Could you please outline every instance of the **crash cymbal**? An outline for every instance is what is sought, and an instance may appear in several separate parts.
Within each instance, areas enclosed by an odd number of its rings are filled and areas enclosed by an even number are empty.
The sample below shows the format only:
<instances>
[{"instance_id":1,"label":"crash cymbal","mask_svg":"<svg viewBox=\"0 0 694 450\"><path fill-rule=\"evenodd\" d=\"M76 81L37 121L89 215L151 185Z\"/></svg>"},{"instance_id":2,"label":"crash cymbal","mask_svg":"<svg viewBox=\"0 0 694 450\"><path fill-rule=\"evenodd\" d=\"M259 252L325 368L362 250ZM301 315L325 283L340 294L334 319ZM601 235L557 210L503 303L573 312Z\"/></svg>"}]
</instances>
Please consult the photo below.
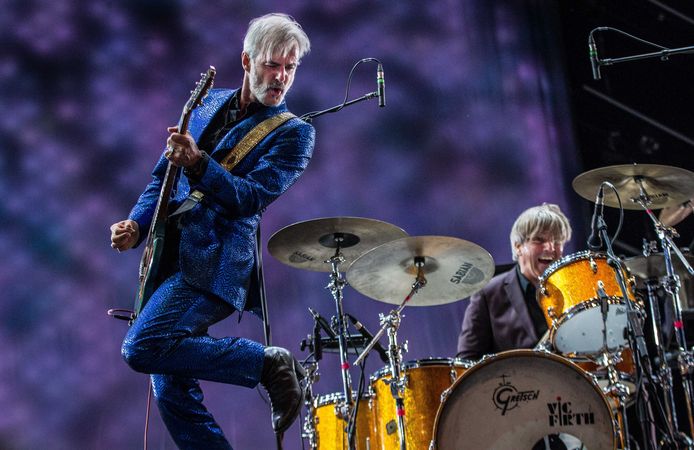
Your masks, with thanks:
<instances>
[{"instance_id":1,"label":"crash cymbal","mask_svg":"<svg viewBox=\"0 0 694 450\"><path fill-rule=\"evenodd\" d=\"M399 305L410 292L415 281L418 270L415 264L415 258L423 258L423 273L427 283L407 304L413 306L428 306L450 303L468 297L486 285L494 273L494 263L490 254L481 247L471 242L456 238L440 236L419 236L402 238L382 245L366 253L353 262L347 272L347 279L350 285L366 296L382 302Z\"/></svg>"},{"instance_id":2,"label":"crash cymbal","mask_svg":"<svg viewBox=\"0 0 694 450\"><path fill-rule=\"evenodd\" d=\"M666 269L664 256L661 252L651 254L647 257L643 256L639 256L628 258L623 261L633 275L643 279L655 278L659 278L666 275ZM673 253L672 257L673 267L676 274L682 279L687 278L691 278L691 276L677 256ZM694 256L689 254L684 255L690 265L694 268Z\"/></svg>"},{"instance_id":3,"label":"crash cymbal","mask_svg":"<svg viewBox=\"0 0 694 450\"><path fill-rule=\"evenodd\" d=\"M397 226L377 220L357 217L334 217L315 219L296 223L283 228L276 232L270 239L268 243L268 252L281 262L290 266L311 271L328 272L332 271L332 265L324 262L333 256L340 241L340 252L344 259L340 266L346 269L355 260L364 253L384 243L407 236L406 232Z\"/></svg>"},{"instance_id":4,"label":"crash cymbal","mask_svg":"<svg viewBox=\"0 0 694 450\"><path fill-rule=\"evenodd\" d=\"M582 197L591 201L595 201L596 194L602 182L607 181L613 184L616 188L622 201L622 208L636 210L642 209L641 205L631 200L640 196L640 181L645 191L650 197L652 202L649 206L652 210L680 204L694 196L694 173L690 171L676 167L650 164L627 164L598 168L578 175L572 182L573 189ZM604 205L612 207L619 207L616 195L611 189L607 188L604 191Z\"/></svg>"}]
</instances>

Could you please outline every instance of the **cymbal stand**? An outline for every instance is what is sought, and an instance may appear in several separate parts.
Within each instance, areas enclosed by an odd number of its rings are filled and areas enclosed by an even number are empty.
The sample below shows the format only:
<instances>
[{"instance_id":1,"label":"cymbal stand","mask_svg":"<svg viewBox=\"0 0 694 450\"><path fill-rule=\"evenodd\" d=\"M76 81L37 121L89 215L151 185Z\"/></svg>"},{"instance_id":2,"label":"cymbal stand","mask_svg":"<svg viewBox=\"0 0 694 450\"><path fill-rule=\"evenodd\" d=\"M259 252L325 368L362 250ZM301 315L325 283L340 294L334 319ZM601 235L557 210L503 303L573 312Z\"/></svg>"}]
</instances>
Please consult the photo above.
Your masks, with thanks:
<instances>
[{"instance_id":1,"label":"cymbal stand","mask_svg":"<svg viewBox=\"0 0 694 450\"><path fill-rule=\"evenodd\" d=\"M626 306L627 311L626 315L627 321L627 333L629 344L634 353L634 359L637 371L637 376L641 377L644 372L646 375L646 380L650 381L652 372L642 325L643 320L640 313L635 306L629 295L625 274L625 270L619 258L615 255L610 238L607 232L607 226L601 213L597 218L597 229L601 238L605 245L607 260L608 265L612 267L623 298ZM611 375L608 363L608 377L610 377L618 379L618 375L614 366ZM601 186L605 185L611 188L617 193L617 190L611 183L604 181ZM626 434L624 437L627 446L630 437ZM644 433L644 439L648 439L646 430L642 430ZM648 404L643 404L644 408L648 409ZM614 383L611 379L610 383ZM626 420L624 422L626 428Z\"/></svg>"},{"instance_id":2,"label":"cymbal stand","mask_svg":"<svg viewBox=\"0 0 694 450\"><path fill-rule=\"evenodd\" d=\"M597 284L597 292L599 299L603 325L602 331L603 337L603 344L598 361L607 369L608 379L608 385L603 388L604 393L618 399L618 407L622 420L615 422L620 426L618 432L619 436L623 437L622 450L630 450L629 433L626 412L629 393L628 389L624 383L622 383L616 368L617 359L619 358L619 351L612 355L608 346L607 335L607 321L609 309L609 298L604 290L604 283L600 280Z\"/></svg>"},{"instance_id":3,"label":"cymbal stand","mask_svg":"<svg viewBox=\"0 0 694 450\"><path fill-rule=\"evenodd\" d=\"M686 348L686 339L679 295L680 282L679 277L675 272L672 262L672 251L676 254L688 272L694 276L694 270L689 264L677 246L673 242L672 237L677 235L673 228L664 226L658 219L649 207L651 201L650 197L645 191L641 182L637 178L636 182L640 185L640 196L631 200L639 203L653 222L661 245L666 266L665 289L672 299L672 303L674 315L674 324L676 341L678 346L678 362L684 391L690 432L689 438L680 433L678 437L688 446L694 446L694 441L690 438L694 437L694 415L692 409L692 402L694 395L691 377L691 372L694 367L692 355ZM677 429L677 422L672 424Z\"/></svg>"},{"instance_id":4,"label":"cymbal stand","mask_svg":"<svg viewBox=\"0 0 694 450\"><path fill-rule=\"evenodd\" d=\"M336 248L333 256L324 262L331 264L332 270L330 273L330 282L326 287L331 293L334 299L337 314L336 319L337 328L336 332L338 340L341 368L343 387L344 399L342 404L338 401L336 405L340 417L349 418L354 406L354 401L352 397L352 388L351 379L349 371L350 366L347 356L348 349L347 344L347 339L348 331L343 308L343 298L342 291L347 282L340 272L339 267L344 260L340 248L344 241L344 237L342 233L334 233L332 236L332 242L324 245ZM349 443L349 449L353 447L352 443Z\"/></svg>"},{"instance_id":5,"label":"cymbal stand","mask_svg":"<svg viewBox=\"0 0 694 450\"><path fill-rule=\"evenodd\" d=\"M387 330L389 341L388 355L392 379L385 381L389 384L391 393L395 401L399 436L400 450L406 450L405 417L405 411L403 395L406 381L402 373L402 350L407 351L407 343L401 346L397 341L397 333L401 320L401 313L407 303L427 282L423 272L424 262L424 257L416 256L413 263L417 269L417 274L411 290L397 309L393 310L386 316L379 314L380 322L382 326L354 363L356 365L360 363L383 335Z\"/></svg>"},{"instance_id":6,"label":"cymbal stand","mask_svg":"<svg viewBox=\"0 0 694 450\"><path fill-rule=\"evenodd\" d=\"M646 281L647 294L649 302L653 340L657 352L658 366L658 370L653 376L654 381L660 386L663 397L663 404L666 416L666 423L668 430L668 435L673 437L677 435L676 426L678 422L673 392L673 385L672 372L667 362L664 343L662 342L661 319L658 298L656 292L658 284L657 280L651 278Z\"/></svg>"}]
</instances>

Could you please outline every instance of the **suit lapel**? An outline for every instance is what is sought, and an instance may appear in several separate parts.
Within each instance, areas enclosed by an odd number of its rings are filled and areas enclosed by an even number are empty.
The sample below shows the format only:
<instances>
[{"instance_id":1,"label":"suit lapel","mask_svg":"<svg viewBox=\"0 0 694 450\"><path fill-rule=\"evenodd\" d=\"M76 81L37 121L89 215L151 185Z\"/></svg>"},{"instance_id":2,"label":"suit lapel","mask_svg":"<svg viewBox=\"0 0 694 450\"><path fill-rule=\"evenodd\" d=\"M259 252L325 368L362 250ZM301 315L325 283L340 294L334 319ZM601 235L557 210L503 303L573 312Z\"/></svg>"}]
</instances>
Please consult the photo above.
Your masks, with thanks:
<instances>
[{"instance_id":1,"label":"suit lapel","mask_svg":"<svg viewBox=\"0 0 694 450\"><path fill-rule=\"evenodd\" d=\"M225 103L237 90L221 90L217 89L210 92L203 102L204 108L199 108L197 112L201 120L191 121L189 130L193 138L197 142L218 111Z\"/></svg>"},{"instance_id":2,"label":"suit lapel","mask_svg":"<svg viewBox=\"0 0 694 450\"><path fill-rule=\"evenodd\" d=\"M248 117L240 122L229 131L226 136L222 139L214 150L213 155L221 151L225 155L247 134L257 125L266 119L277 114L287 110L286 103L283 103L275 107L266 107Z\"/></svg>"},{"instance_id":3,"label":"suit lapel","mask_svg":"<svg viewBox=\"0 0 694 450\"><path fill-rule=\"evenodd\" d=\"M526 304L525 300L515 268L513 270L509 271L504 280L504 286L507 297L515 310L520 320L519 326L521 326L536 342L539 338L536 332Z\"/></svg>"}]
</instances>

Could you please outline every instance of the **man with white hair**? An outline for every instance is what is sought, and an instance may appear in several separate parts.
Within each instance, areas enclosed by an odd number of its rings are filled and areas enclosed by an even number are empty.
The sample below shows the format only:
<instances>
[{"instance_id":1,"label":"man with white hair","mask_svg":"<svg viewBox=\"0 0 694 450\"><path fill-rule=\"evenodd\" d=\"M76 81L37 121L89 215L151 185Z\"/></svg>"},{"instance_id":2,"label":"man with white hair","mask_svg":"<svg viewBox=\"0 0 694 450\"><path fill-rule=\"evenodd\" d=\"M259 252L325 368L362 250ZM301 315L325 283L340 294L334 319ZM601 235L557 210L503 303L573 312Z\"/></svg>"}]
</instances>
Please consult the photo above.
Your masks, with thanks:
<instances>
[{"instance_id":1,"label":"man with white hair","mask_svg":"<svg viewBox=\"0 0 694 450\"><path fill-rule=\"evenodd\" d=\"M556 204L543 204L525 210L514 222L510 236L513 259L518 262L512 269L496 276L480 291L472 296L465 312L461 331L458 340L458 356L463 358L478 359L485 355L513 349L533 348L548 329L544 315L536 298L536 290L540 277L550 264L562 257L564 244L571 238L572 230L567 218Z\"/></svg>"},{"instance_id":2,"label":"man with white hair","mask_svg":"<svg viewBox=\"0 0 694 450\"><path fill-rule=\"evenodd\" d=\"M177 211L180 205L189 205L170 216L163 261L164 269L158 279L159 284L128 331L122 346L123 357L134 370L150 374L154 393L162 418L178 447L182 449L231 449L218 423L203 405L199 379L252 387L260 383L267 389L271 401L273 430L280 437L297 417L304 396L300 383L304 370L287 350L279 347L267 347L243 337L213 338L207 334L208 328L237 311L240 317L244 310L260 313L258 282L253 276L257 262L255 256L255 235L263 210L291 186L306 168L313 152L315 132L311 125L289 114L284 99L293 82L300 60L310 49L309 39L296 21L284 14L269 14L250 21L240 61L245 74L240 89L213 89L200 107L193 111L188 132L181 134L177 127L170 127L167 148L154 168L153 179L137 201L128 218L111 226L111 246L120 252L134 247L147 238L168 163L184 168L174 187L170 212ZM244 145L248 150L235 165L228 164L229 156ZM243 140L246 135L263 138ZM195 202L191 202L190 193L196 193Z\"/></svg>"}]
</instances>

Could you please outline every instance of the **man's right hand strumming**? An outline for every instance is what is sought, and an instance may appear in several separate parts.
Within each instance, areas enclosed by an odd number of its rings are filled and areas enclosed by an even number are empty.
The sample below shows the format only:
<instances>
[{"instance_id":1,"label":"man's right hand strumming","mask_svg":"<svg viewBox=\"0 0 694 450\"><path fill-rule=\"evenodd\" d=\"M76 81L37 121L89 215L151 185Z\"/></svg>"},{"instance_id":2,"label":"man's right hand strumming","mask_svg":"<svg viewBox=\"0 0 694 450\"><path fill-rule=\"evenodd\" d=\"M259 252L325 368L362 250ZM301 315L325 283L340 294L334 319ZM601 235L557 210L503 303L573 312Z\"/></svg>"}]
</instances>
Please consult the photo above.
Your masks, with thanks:
<instances>
[{"instance_id":1,"label":"man's right hand strumming","mask_svg":"<svg viewBox=\"0 0 694 450\"><path fill-rule=\"evenodd\" d=\"M130 220L124 220L114 224L110 227L111 233L111 247L119 251L123 251L132 248L137 243L139 236L139 227L136 221Z\"/></svg>"}]
</instances>

